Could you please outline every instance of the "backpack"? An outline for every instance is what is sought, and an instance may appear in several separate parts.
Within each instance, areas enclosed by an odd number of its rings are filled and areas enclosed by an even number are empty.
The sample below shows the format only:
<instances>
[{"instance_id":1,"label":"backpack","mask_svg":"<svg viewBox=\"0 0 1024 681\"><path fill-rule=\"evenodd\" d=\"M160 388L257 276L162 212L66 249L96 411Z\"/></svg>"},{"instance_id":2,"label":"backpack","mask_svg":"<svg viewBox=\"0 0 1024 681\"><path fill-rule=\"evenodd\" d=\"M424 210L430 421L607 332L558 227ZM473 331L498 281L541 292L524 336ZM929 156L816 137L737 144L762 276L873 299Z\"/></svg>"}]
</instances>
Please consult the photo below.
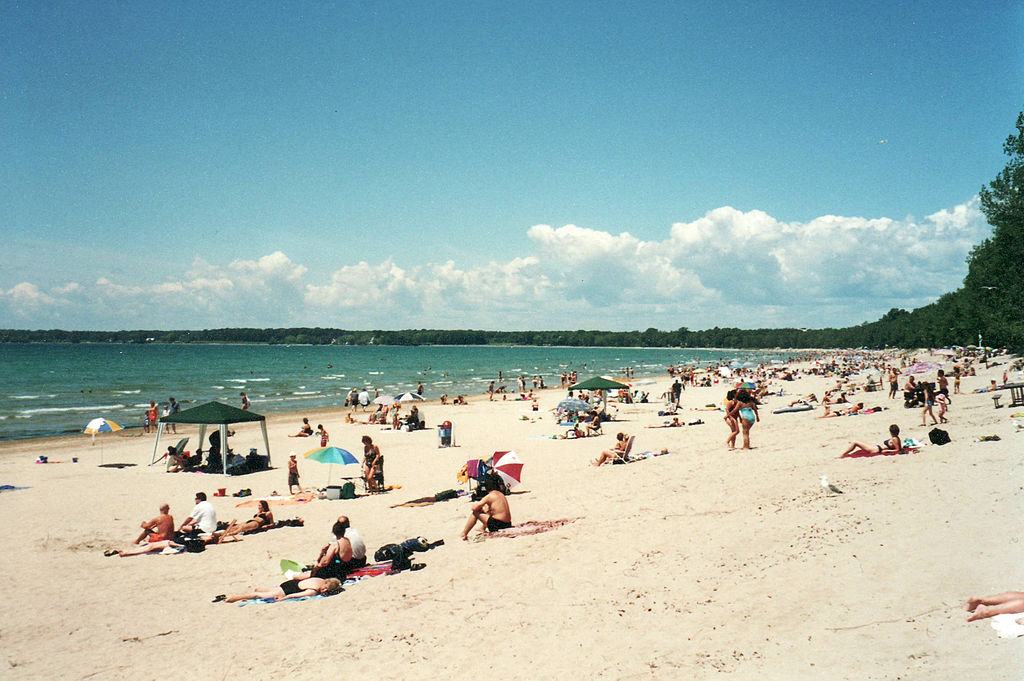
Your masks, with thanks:
<instances>
[{"instance_id":1,"label":"backpack","mask_svg":"<svg viewBox=\"0 0 1024 681\"><path fill-rule=\"evenodd\" d=\"M938 445L943 445L952 441L947 431L936 428L933 428L929 433L929 438L932 443Z\"/></svg>"},{"instance_id":2,"label":"backpack","mask_svg":"<svg viewBox=\"0 0 1024 681\"><path fill-rule=\"evenodd\" d=\"M374 555L374 560L377 562L391 561L393 571L401 571L407 569L411 566L411 562L409 558L409 552L401 545L392 543L379 547Z\"/></svg>"}]
</instances>

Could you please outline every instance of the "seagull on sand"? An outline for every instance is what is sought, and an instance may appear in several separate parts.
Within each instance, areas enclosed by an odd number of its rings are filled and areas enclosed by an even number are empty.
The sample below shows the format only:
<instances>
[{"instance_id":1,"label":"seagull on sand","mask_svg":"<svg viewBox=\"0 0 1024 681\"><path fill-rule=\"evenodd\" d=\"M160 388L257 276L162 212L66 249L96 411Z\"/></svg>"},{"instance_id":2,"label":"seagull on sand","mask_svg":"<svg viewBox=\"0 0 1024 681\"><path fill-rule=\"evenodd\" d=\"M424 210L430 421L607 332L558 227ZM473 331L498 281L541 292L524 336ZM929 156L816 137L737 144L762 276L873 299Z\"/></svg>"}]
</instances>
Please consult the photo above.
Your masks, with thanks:
<instances>
[{"instance_id":1,"label":"seagull on sand","mask_svg":"<svg viewBox=\"0 0 1024 681\"><path fill-rule=\"evenodd\" d=\"M833 494L843 494L843 492L834 485L828 482L826 475L822 475L821 480L821 486L826 493Z\"/></svg>"}]
</instances>

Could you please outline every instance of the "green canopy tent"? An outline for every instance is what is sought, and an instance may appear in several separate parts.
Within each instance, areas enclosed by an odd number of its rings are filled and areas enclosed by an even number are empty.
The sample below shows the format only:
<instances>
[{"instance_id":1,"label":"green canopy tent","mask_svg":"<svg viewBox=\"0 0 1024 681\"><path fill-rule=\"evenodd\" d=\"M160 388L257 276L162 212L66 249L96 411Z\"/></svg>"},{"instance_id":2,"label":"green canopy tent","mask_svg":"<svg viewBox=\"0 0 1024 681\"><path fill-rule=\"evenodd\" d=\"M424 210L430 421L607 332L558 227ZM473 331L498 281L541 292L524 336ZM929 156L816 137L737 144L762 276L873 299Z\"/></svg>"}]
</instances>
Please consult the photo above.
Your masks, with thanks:
<instances>
[{"instance_id":1,"label":"green canopy tent","mask_svg":"<svg viewBox=\"0 0 1024 681\"><path fill-rule=\"evenodd\" d=\"M624 389L628 390L630 386L601 376L597 376L576 384L569 387L569 390L597 390L601 391L603 400L603 410L607 410L607 390L619 390Z\"/></svg>"},{"instance_id":2,"label":"green canopy tent","mask_svg":"<svg viewBox=\"0 0 1024 681\"><path fill-rule=\"evenodd\" d=\"M592 390L629 389L629 385L599 376L597 376L576 384L569 387L570 390Z\"/></svg>"},{"instance_id":3,"label":"green canopy tent","mask_svg":"<svg viewBox=\"0 0 1024 681\"><path fill-rule=\"evenodd\" d=\"M227 432L229 424L252 422L260 422L269 465L270 453L265 416L213 401L159 419L156 441L151 466L164 456L160 452L160 439L167 424L196 424L200 426L199 436L200 448L204 441L207 425L218 425L220 434L222 471L226 471Z\"/></svg>"}]
</instances>

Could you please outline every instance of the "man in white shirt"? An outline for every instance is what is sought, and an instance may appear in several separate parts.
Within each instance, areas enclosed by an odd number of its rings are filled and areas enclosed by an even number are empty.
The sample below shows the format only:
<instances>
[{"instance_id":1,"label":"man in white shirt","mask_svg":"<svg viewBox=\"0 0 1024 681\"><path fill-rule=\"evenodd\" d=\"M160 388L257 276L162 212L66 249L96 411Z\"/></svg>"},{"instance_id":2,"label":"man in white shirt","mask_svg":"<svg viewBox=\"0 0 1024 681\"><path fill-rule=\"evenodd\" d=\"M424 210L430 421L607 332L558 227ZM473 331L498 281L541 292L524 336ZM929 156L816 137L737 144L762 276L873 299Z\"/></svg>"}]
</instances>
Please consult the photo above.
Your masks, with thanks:
<instances>
[{"instance_id":1,"label":"man in white shirt","mask_svg":"<svg viewBox=\"0 0 1024 681\"><path fill-rule=\"evenodd\" d=\"M197 492L195 498L196 504L189 516L179 529L179 532L186 533L198 527L202 533L211 534L216 530L217 522L216 511L213 505L207 499L205 492Z\"/></svg>"}]
</instances>

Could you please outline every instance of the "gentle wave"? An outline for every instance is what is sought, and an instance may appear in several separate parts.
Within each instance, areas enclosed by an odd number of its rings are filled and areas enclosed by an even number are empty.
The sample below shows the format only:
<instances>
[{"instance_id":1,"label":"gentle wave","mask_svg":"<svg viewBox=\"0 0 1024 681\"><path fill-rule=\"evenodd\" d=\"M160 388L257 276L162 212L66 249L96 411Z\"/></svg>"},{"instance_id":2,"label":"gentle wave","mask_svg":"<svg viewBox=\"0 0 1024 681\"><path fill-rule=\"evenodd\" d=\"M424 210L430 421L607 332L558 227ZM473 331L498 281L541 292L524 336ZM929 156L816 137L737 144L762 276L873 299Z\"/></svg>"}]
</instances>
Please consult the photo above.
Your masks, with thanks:
<instances>
[{"instance_id":1,"label":"gentle wave","mask_svg":"<svg viewBox=\"0 0 1024 681\"><path fill-rule=\"evenodd\" d=\"M11 399L20 399L25 400L36 399L40 399L51 398L56 397L56 394L49 394L47 395L12 395L8 397Z\"/></svg>"},{"instance_id":2,"label":"gentle wave","mask_svg":"<svg viewBox=\"0 0 1024 681\"><path fill-rule=\"evenodd\" d=\"M113 392L119 394L137 394L141 393L141 389L138 389L134 390L115 390L111 392Z\"/></svg>"},{"instance_id":3,"label":"gentle wave","mask_svg":"<svg viewBox=\"0 0 1024 681\"><path fill-rule=\"evenodd\" d=\"M116 405L100 405L76 407L54 407L23 410L18 412L18 417L30 417L37 414L50 414L70 412L98 411L105 410L122 409L126 406L120 403Z\"/></svg>"}]
</instances>

